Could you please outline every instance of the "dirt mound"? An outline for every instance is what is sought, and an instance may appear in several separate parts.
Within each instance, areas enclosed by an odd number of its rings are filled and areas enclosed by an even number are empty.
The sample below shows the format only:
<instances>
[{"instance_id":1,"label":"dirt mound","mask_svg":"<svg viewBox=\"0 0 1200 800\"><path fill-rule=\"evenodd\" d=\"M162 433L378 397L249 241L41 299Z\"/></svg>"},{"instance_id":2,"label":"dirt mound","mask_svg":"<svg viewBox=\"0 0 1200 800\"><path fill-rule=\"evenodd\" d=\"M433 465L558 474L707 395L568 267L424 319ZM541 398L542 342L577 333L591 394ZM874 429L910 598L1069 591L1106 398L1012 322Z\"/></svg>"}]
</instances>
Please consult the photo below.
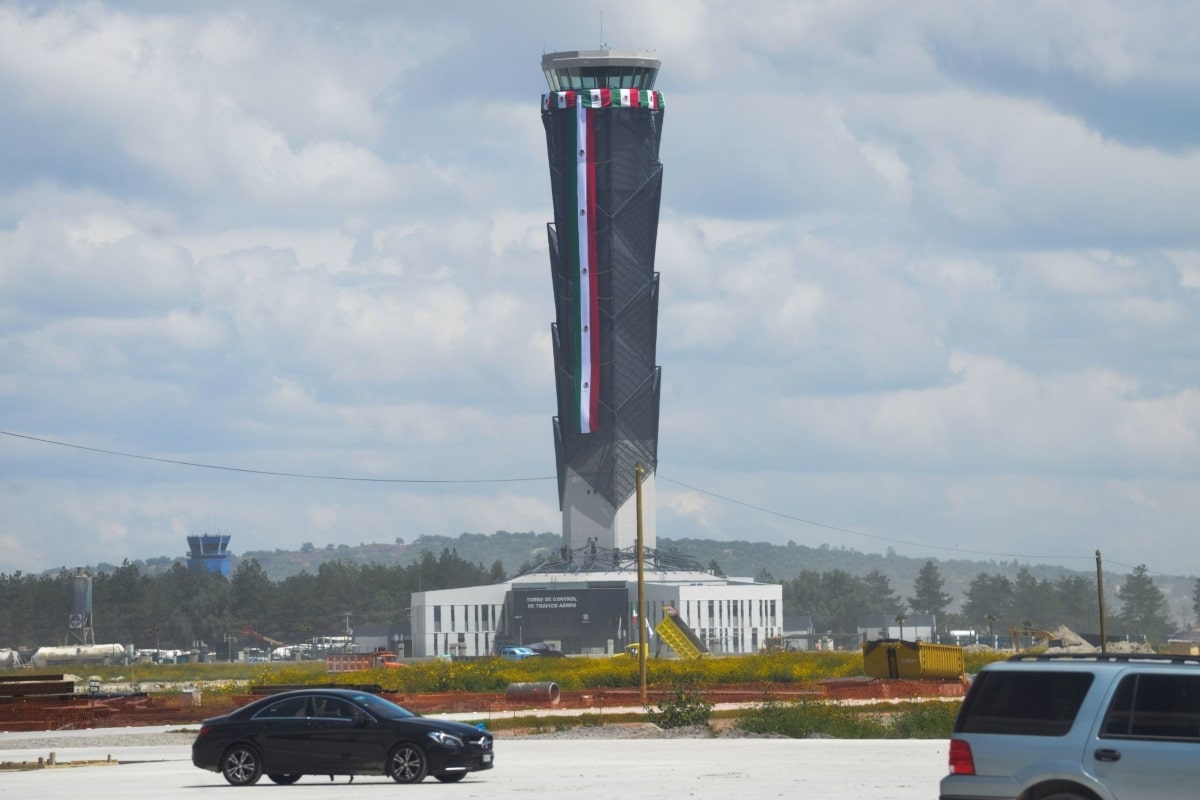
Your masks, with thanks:
<instances>
[{"instance_id":1,"label":"dirt mound","mask_svg":"<svg viewBox=\"0 0 1200 800\"><path fill-rule=\"evenodd\" d=\"M1100 648L1090 644L1080 636L1063 624L1054 631L1055 640L1061 640L1062 644L1049 647L1044 651L1047 653L1095 653L1100 652ZM1128 642L1110 642L1106 648L1108 653L1131 654L1147 654L1156 652L1149 644Z\"/></svg>"}]
</instances>

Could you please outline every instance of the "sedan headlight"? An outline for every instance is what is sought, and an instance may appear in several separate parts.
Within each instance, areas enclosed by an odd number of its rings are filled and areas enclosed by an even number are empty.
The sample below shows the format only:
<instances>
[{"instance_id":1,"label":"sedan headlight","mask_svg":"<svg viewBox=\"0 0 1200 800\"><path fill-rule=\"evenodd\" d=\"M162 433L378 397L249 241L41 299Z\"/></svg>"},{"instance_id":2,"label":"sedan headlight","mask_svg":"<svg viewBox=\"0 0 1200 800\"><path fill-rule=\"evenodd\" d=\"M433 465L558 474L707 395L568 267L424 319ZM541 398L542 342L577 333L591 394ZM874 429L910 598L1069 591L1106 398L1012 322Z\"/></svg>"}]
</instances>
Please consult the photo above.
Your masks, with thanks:
<instances>
[{"instance_id":1,"label":"sedan headlight","mask_svg":"<svg viewBox=\"0 0 1200 800\"><path fill-rule=\"evenodd\" d=\"M465 746L463 740L458 737L443 731L433 731L428 734L429 737L440 744L447 747L456 747L460 748Z\"/></svg>"}]
</instances>

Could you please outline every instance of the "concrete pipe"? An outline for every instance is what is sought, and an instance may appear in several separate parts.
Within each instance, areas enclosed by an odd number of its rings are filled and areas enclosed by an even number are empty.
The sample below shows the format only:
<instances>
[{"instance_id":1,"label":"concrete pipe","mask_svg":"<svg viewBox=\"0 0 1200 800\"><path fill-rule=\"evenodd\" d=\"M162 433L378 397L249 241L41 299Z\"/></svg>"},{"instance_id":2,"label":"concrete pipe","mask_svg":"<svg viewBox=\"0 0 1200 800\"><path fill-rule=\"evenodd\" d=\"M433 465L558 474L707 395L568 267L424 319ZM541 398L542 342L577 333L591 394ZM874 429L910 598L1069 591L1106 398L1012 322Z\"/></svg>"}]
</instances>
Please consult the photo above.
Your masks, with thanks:
<instances>
[{"instance_id":1,"label":"concrete pipe","mask_svg":"<svg viewBox=\"0 0 1200 800\"><path fill-rule=\"evenodd\" d=\"M506 696L506 701L519 701L538 702L554 704L558 703L560 698L560 691L558 685L553 682L531 682L529 683L512 683L507 687Z\"/></svg>"}]
</instances>

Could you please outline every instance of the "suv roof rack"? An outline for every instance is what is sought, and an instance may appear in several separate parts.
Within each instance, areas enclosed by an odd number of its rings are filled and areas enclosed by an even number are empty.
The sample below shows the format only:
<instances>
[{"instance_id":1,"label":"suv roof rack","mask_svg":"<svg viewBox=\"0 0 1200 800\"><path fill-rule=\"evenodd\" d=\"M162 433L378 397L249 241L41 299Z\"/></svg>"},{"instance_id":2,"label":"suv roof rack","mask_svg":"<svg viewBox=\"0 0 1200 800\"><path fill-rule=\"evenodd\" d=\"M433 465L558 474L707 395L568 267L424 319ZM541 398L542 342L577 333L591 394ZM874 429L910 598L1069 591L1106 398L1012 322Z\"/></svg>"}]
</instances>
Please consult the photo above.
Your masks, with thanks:
<instances>
[{"instance_id":1,"label":"suv roof rack","mask_svg":"<svg viewBox=\"0 0 1200 800\"><path fill-rule=\"evenodd\" d=\"M1017 654L1007 658L1008 662L1068 660L1079 661L1113 662L1157 662L1181 664L1200 665L1200 656L1179 654L1135 653L1096 653L1055 653Z\"/></svg>"}]
</instances>

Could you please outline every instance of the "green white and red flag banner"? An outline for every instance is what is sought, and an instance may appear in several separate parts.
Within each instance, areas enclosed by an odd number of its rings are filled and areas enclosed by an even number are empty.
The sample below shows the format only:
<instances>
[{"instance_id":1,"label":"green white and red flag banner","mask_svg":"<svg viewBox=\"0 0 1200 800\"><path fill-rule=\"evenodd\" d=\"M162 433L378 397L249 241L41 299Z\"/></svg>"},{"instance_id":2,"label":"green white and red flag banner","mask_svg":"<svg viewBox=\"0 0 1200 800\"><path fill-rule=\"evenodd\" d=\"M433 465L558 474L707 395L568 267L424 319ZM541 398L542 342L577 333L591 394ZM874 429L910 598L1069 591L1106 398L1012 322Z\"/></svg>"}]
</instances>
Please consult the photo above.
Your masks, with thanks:
<instances>
[{"instance_id":1,"label":"green white and red flag banner","mask_svg":"<svg viewBox=\"0 0 1200 800\"><path fill-rule=\"evenodd\" d=\"M567 197L574 199L574 213L566 223L563 251L567 272L572 278L575 327L572 331L574 359L574 398L580 434L599 431L600 383L600 318L598 277L600 268L597 242L595 128L595 113L601 109L615 107L663 109L661 92L635 89L596 89L577 91L553 92L543 96L543 109L574 110L574 124L564 125L565 144L575 156L575 170L567 169Z\"/></svg>"},{"instance_id":2,"label":"green white and red flag banner","mask_svg":"<svg viewBox=\"0 0 1200 800\"><path fill-rule=\"evenodd\" d=\"M552 92L542 96L542 109L547 110L552 108L561 109L576 107L579 103L592 108L617 107L659 109L664 108L662 92L634 88L628 89L605 89Z\"/></svg>"},{"instance_id":3,"label":"green white and red flag banner","mask_svg":"<svg viewBox=\"0 0 1200 800\"><path fill-rule=\"evenodd\" d=\"M565 126L568 143L575 154L575 169L567 171L569 197L575 198L576 213L572 217L573 228L566 237L568 266L574 273L574 304L576 325L573 331L575 362L574 366L576 407L578 411L580 433L590 433L599 430L600 322L598 280L599 266L596 226L596 175L594 107L586 104L582 95L576 95L575 124Z\"/></svg>"}]
</instances>

